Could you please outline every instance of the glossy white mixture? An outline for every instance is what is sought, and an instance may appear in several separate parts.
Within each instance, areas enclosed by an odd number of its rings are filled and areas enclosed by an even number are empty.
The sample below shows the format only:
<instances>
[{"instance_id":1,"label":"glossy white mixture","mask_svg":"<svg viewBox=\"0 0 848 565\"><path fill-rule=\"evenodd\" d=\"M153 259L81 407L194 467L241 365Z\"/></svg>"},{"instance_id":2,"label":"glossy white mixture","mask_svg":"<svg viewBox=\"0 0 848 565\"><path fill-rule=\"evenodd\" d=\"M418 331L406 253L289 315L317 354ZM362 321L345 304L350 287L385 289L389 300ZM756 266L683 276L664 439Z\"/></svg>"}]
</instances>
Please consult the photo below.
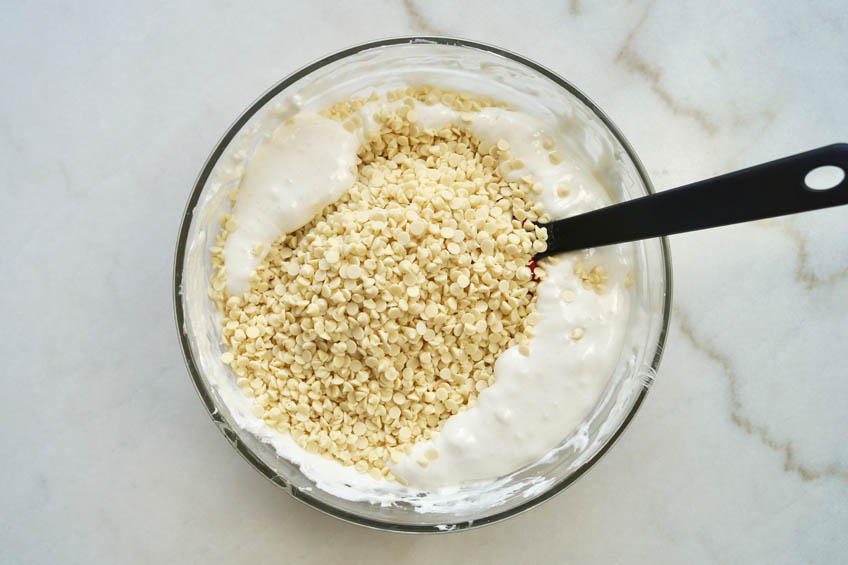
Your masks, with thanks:
<instances>
[{"instance_id":1,"label":"glossy white mixture","mask_svg":"<svg viewBox=\"0 0 848 565\"><path fill-rule=\"evenodd\" d=\"M417 444L409 455L391 469L415 488L431 489L503 476L537 460L557 446L584 420L597 402L618 360L630 309L629 294L623 283L633 264L628 245L567 254L558 265L548 265L548 278L538 286L538 321L528 357L511 348L500 356L495 366L496 383L481 393L475 407L451 417L435 440ZM371 102L359 111L363 126L350 134L339 123L309 112L299 113L293 121L279 126L249 159L233 212L237 226L228 239L224 255L230 292L247 290L249 278L276 237L301 227L326 205L338 199L354 182L355 153L367 130L375 126L373 115L380 108L397 108L400 103ZM539 198L554 219L608 205L610 199L594 177L561 142L555 146L563 161L552 165L542 140L562 136L527 114L489 107L476 113L467 128L479 138L494 143L503 138L509 142L511 158L523 160L525 168L504 173L504 177L513 181L529 173L544 186ZM609 274L608 289L602 296L583 288L573 272L574 260L603 265ZM432 106L416 103L419 128L436 128L461 121L458 113L440 104ZM418 464L419 457L435 448L440 455L426 466ZM568 336L574 327L585 330L582 339L574 340ZM342 466L328 460L319 472L323 473ZM566 303L561 296L566 289L574 292L574 300ZM564 185L569 190L566 197L557 189ZM294 442L285 442L288 455Z\"/></svg>"},{"instance_id":2,"label":"glossy white mixture","mask_svg":"<svg viewBox=\"0 0 848 565\"><path fill-rule=\"evenodd\" d=\"M252 156L239 186L239 194L231 215L237 227L227 238L223 252L227 275L227 289L230 294L242 294L249 289L249 278L267 254L270 244L281 235L295 231L304 225L326 206L341 197L352 185L355 179L356 152L360 141L335 122L313 113L301 113L292 123L278 127L269 139L260 145Z\"/></svg>"}]
</instances>

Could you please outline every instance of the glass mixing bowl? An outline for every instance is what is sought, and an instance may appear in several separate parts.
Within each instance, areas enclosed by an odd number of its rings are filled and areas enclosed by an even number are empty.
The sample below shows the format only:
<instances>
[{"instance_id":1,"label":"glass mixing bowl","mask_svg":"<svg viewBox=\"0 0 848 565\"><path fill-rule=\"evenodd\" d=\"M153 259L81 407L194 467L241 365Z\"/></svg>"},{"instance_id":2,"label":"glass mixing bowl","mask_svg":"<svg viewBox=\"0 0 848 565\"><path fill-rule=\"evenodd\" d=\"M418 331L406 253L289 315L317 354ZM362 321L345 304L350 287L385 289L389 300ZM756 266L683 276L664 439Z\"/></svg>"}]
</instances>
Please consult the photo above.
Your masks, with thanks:
<instances>
[{"instance_id":1,"label":"glass mixing bowl","mask_svg":"<svg viewBox=\"0 0 848 565\"><path fill-rule=\"evenodd\" d=\"M655 376L667 330L671 292L670 258L666 240L656 239L633 244L635 262L631 312L624 345L609 383L590 416L555 449L537 462L498 480L419 494L386 506L358 499L353 485L349 492L327 491L257 436L257 428L238 424L248 409L238 401L240 394L221 360L219 317L207 293L211 271L209 250L214 242L220 216L229 209L228 191L235 185L246 158L271 123L284 121L313 99L341 101L374 88L418 84L463 90L509 102L513 107L526 108L567 130L580 157L590 165L615 202L653 193L650 181L633 150L609 118L576 87L544 67L508 51L475 42L441 37L401 37L355 46L312 63L279 82L248 107L223 136L206 161L193 188L184 213L175 255L174 294L177 326L188 371L211 418L234 447L264 476L300 501L337 518L368 527L401 532L442 532L478 527L517 515L552 497L579 478L611 447L635 414Z\"/></svg>"}]
</instances>

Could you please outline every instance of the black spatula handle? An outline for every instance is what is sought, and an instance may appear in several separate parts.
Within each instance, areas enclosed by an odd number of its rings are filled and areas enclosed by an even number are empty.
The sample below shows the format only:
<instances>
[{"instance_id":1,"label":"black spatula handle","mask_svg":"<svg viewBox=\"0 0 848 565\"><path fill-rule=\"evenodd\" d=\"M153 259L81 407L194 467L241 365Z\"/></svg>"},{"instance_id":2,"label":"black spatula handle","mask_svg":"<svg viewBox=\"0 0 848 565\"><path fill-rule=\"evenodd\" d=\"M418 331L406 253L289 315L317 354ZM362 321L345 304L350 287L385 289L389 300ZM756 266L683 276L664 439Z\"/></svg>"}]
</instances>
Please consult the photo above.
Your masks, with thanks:
<instances>
[{"instance_id":1,"label":"black spatula handle","mask_svg":"<svg viewBox=\"0 0 848 565\"><path fill-rule=\"evenodd\" d=\"M544 224L548 231L548 249L536 258L568 251L669 235L848 204L848 143L839 143L791 156L659 193L639 198L573 217ZM810 171L823 166L833 166L842 170L843 178L837 185L826 190L815 190L807 186L804 179Z\"/></svg>"}]
</instances>

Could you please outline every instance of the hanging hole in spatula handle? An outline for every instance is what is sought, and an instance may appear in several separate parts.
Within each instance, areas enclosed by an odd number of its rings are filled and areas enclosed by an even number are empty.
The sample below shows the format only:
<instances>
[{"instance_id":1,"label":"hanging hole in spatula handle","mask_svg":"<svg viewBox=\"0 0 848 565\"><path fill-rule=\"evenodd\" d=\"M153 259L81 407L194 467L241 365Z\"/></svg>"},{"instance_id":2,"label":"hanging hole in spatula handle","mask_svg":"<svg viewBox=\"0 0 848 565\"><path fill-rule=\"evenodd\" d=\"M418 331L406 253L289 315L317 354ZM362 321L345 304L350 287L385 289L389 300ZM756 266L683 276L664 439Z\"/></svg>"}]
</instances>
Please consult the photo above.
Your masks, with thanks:
<instances>
[{"instance_id":1,"label":"hanging hole in spatula handle","mask_svg":"<svg viewBox=\"0 0 848 565\"><path fill-rule=\"evenodd\" d=\"M548 249L536 258L568 251L669 235L820 209L848 203L848 144L839 143L787 157L756 166L625 202L577 216L545 224L548 234Z\"/></svg>"},{"instance_id":2,"label":"hanging hole in spatula handle","mask_svg":"<svg viewBox=\"0 0 848 565\"><path fill-rule=\"evenodd\" d=\"M844 169L834 165L822 165L808 172L804 179L804 185L807 189L815 191L830 190L840 185L847 175Z\"/></svg>"}]
</instances>

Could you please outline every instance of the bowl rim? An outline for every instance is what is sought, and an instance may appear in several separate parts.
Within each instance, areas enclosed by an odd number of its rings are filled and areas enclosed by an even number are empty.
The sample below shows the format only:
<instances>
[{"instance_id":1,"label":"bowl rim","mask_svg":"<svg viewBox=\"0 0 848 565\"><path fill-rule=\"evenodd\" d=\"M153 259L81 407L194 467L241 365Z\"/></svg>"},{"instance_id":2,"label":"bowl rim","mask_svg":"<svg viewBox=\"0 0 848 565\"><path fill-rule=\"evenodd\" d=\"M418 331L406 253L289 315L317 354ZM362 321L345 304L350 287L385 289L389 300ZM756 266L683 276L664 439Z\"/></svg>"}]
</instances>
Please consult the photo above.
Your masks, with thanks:
<instances>
[{"instance_id":1,"label":"bowl rim","mask_svg":"<svg viewBox=\"0 0 848 565\"><path fill-rule=\"evenodd\" d=\"M250 119L275 96L309 74L327 65L361 52L381 47L401 45L442 45L480 50L506 58L532 69L566 90L592 111L619 142L636 169L649 195L656 192L643 165L630 144L611 119L586 95L574 85L551 70L514 52L482 42L446 36L413 35L392 37L362 43L340 50L307 64L274 84L246 108L230 126L207 158L195 181L183 213L174 257L173 290L174 314L184 360L194 386L212 420L238 453L263 476L287 492L294 498L323 513L349 523L376 530L405 533L444 533L468 530L500 522L523 513L554 497L586 473L617 441L638 411L650 387L650 382L643 386L630 411L596 454L567 477L547 490L514 507L483 518L433 525L404 524L372 519L332 506L293 486L259 458L237 435L219 413L193 356L185 324L186 316L182 299L183 271L189 232L199 198L216 164L230 143ZM663 318L650 367L654 376L661 360L669 328L672 294L671 256L668 241L664 236L660 239L665 284L663 306Z\"/></svg>"}]
</instances>

